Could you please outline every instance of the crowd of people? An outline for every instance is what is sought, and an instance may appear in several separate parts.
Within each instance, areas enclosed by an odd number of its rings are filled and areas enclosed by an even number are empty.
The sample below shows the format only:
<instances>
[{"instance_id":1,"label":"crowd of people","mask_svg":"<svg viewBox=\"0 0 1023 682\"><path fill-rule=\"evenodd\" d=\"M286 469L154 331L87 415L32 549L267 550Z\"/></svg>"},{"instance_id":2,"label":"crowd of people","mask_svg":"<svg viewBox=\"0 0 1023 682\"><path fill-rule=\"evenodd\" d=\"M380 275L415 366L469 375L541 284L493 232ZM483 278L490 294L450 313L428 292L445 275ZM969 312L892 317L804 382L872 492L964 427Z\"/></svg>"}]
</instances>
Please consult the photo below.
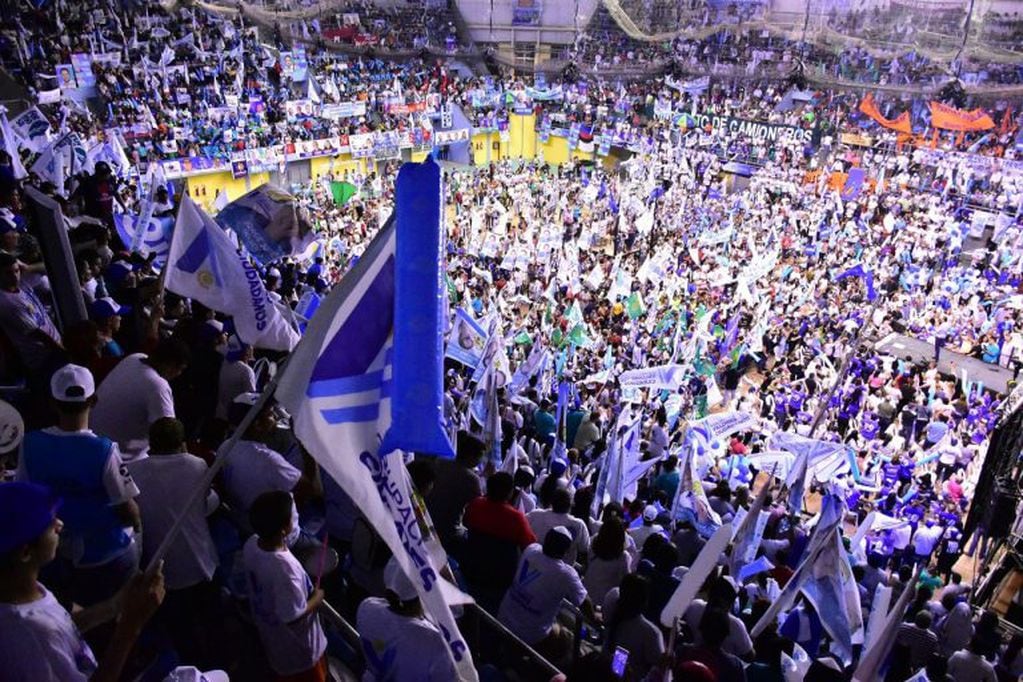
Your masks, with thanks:
<instances>
[{"instance_id":1,"label":"crowd of people","mask_svg":"<svg viewBox=\"0 0 1023 682\"><path fill-rule=\"evenodd\" d=\"M27 433L3 454L13 482L0 484L0 643L6 680L225 679L327 680L340 662L363 671L365 680L457 679L443 634L366 516L296 439L286 411L258 397L287 354L243 343L230 316L165 288L160 263L118 229L127 215L147 212L172 221L189 190L143 169L180 156L232 156L242 150L377 130L418 131L418 145L430 147L431 110L456 104L479 126L500 128L518 107L575 132L577 145L606 131L632 158L616 165L520 159L444 169L448 334L443 413L456 458L413 457L406 466L422 519L447 553L447 577L569 679L846 680L884 636L877 625L894 613L884 679L1011 680L1023 673L1023 638L1004 638L997 615L971 603L974 561L987 551L984 527L966 537L964 523L1005 394L970 375L973 360L999 367L1015 381L1023 356L1020 285L1023 278L1023 168L1016 164L1019 107L1007 101L996 111L997 129L914 147L856 113L862 94L823 89L795 100L789 84L756 80L687 85L670 75L633 84L466 75L446 61L342 56L310 41L306 54L237 20L186 8L173 15L56 3L31 12L34 29L5 48L37 99L76 52L114 40L127 58L90 64L105 113L70 98L37 107L47 122L82 139L88 167L23 179L17 169L48 153L29 139L7 140L0 161L0 371ZM349 172L291 188L309 211L318 247L261 265L258 278L281 310L313 311L359 260L393 211L396 162L379 162L374 172ZM60 328L24 186L36 185L63 207L87 321ZM666 47L694 67L774 49L781 64L807 56L779 39L723 33ZM483 679L514 679L521 661L465 610L458 619ZM815 65L917 80L928 64L918 55L891 65L849 49ZM422 47L451 27L393 32L387 16L353 5L362 25L381 45ZM362 102L362 114L334 118L288 111L298 93L320 105ZM762 137L698 122L698 114L762 122L790 132ZM827 551L842 593L825 598L806 569ZM360 634L362 647L346 649L323 618L328 601ZM600 61L629 60L627 43L584 41L575 47ZM689 572L704 576L674 622L661 619ZM896 334L927 343L927 356L894 354L877 343ZM591 635L578 642L563 602L575 607ZM869 127L879 144L863 149L841 138ZM730 524L735 544L718 558L715 532ZM331 184L345 181L355 193L338 202ZM211 485L205 474L219 456L228 460ZM328 34L317 22L288 30Z\"/></svg>"}]
</instances>

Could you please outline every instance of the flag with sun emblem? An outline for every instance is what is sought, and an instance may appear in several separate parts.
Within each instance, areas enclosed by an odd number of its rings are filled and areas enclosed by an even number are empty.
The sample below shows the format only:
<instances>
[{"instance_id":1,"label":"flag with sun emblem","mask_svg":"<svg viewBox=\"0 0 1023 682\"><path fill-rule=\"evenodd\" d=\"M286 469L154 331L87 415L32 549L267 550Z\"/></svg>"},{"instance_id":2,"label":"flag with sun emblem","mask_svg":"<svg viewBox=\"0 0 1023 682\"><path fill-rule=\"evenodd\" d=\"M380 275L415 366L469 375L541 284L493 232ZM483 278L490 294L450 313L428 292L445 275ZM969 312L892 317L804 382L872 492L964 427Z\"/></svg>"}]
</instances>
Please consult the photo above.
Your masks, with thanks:
<instances>
[{"instance_id":1,"label":"flag with sun emblem","mask_svg":"<svg viewBox=\"0 0 1023 682\"><path fill-rule=\"evenodd\" d=\"M299 341L299 335L288 323L269 297L257 270L247 256L237 250L224 230L186 195L182 201L175 226L167 259L165 286L167 290L195 300L216 311L232 316L239 338L245 343L262 348L291 351Z\"/></svg>"}]
</instances>

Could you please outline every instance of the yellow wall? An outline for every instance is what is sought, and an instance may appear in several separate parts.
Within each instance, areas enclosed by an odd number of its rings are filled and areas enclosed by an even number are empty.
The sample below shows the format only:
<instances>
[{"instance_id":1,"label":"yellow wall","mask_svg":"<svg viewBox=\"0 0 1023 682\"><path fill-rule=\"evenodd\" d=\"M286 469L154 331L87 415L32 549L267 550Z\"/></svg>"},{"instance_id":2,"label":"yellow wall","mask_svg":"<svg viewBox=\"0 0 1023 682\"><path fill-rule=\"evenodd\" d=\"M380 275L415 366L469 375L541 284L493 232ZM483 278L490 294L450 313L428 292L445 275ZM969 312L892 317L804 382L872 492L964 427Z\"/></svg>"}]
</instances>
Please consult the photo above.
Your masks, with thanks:
<instances>
[{"instance_id":1,"label":"yellow wall","mask_svg":"<svg viewBox=\"0 0 1023 682\"><path fill-rule=\"evenodd\" d=\"M347 171L353 171L365 175L367 172L368 159L353 159L347 154L343 154L332 157L315 157L310 160L310 175L313 180L318 179L321 175L325 175L333 172L336 177L340 177Z\"/></svg>"},{"instance_id":2,"label":"yellow wall","mask_svg":"<svg viewBox=\"0 0 1023 682\"><path fill-rule=\"evenodd\" d=\"M509 122L509 138L507 142L501 141L497 131L473 134L471 141L474 165L482 166L508 158L534 159L541 151L545 162L556 165L567 162L570 157L575 160L593 160L603 162L609 169L615 162L612 157L600 157L593 153L583 153L576 149L570 155L566 137L550 136L547 143L540 143L535 130L536 116L511 114ZM269 173L253 173L247 178L233 178L230 171L193 176L185 181L192 199L209 211L219 189L225 191L229 200L237 199L249 190L269 181ZM313 180L331 172L340 175L349 170L366 174L370 168L371 159L353 159L347 154L331 157L317 157L310 159L310 175ZM428 152L417 152L412 155L412 161L420 162L428 156Z\"/></svg>"}]
</instances>

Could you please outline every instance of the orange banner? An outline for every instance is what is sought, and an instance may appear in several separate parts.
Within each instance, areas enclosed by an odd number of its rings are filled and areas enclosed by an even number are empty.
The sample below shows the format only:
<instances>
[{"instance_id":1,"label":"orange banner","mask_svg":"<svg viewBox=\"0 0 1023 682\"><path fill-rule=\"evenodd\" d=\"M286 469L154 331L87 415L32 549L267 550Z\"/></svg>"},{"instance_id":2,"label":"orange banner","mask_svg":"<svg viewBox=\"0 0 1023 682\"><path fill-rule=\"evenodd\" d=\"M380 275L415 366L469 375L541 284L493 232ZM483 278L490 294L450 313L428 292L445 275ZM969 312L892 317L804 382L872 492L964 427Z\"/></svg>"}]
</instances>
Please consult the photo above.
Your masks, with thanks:
<instances>
[{"instance_id":1,"label":"orange banner","mask_svg":"<svg viewBox=\"0 0 1023 682\"><path fill-rule=\"evenodd\" d=\"M909 112L904 112L894 119L888 119L883 116L878 109L873 97L872 93L868 93L861 102L859 106L860 111L884 127L906 134L912 134Z\"/></svg>"},{"instance_id":2,"label":"orange banner","mask_svg":"<svg viewBox=\"0 0 1023 682\"><path fill-rule=\"evenodd\" d=\"M979 131L991 129L996 125L989 115L981 109L975 109L971 111L964 111L938 102L930 101L929 105L932 121L932 127L940 129L958 131Z\"/></svg>"}]
</instances>

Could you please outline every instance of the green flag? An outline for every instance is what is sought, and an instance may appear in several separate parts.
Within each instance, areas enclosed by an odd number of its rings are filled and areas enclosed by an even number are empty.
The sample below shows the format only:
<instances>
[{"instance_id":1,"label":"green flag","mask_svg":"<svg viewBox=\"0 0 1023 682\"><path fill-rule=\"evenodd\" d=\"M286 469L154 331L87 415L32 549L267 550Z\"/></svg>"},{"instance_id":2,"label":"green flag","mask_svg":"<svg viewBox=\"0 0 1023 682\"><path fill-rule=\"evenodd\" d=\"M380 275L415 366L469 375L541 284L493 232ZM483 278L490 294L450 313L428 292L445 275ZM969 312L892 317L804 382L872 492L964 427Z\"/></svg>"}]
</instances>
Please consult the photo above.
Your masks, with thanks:
<instances>
[{"instance_id":1,"label":"green flag","mask_svg":"<svg viewBox=\"0 0 1023 682\"><path fill-rule=\"evenodd\" d=\"M572 329L569 334L568 338L570 342L578 347L587 347L590 345L591 341L587 335L585 325L581 324L577 324Z\"/></svg>"},{"instance_id":2,"label":"green flag","mask_svg":"<svg viewBox=\"0 0 1023 682\"><path fill-rule=\"evenodd\" d=\"M342 206L346 204L358 191L356 186L347 182L332 181L330 186L334 202L338 205Z\"/></svg>"},{"instance_id":3,"label":"green flag","mask_svg":"<svg viewBox=\"0 0 1023 682\"><path fill-rule=\"evenodd\" d=\"M638 292L633 292L626 303L626 312L631 319L636 319L644 314L644 306L642 298Z\"/></svg>"},{"instance_id":4,"label":"green flag","mask_svg":"<svg viewBox=\"0 0 1023 682\"><path fill-rule=\"evenodd\" d=\"M527 331L521 330L514 338L514 343L522 345L531 345L533 342L531 337Z\"/></svg>"}]
</instances>

